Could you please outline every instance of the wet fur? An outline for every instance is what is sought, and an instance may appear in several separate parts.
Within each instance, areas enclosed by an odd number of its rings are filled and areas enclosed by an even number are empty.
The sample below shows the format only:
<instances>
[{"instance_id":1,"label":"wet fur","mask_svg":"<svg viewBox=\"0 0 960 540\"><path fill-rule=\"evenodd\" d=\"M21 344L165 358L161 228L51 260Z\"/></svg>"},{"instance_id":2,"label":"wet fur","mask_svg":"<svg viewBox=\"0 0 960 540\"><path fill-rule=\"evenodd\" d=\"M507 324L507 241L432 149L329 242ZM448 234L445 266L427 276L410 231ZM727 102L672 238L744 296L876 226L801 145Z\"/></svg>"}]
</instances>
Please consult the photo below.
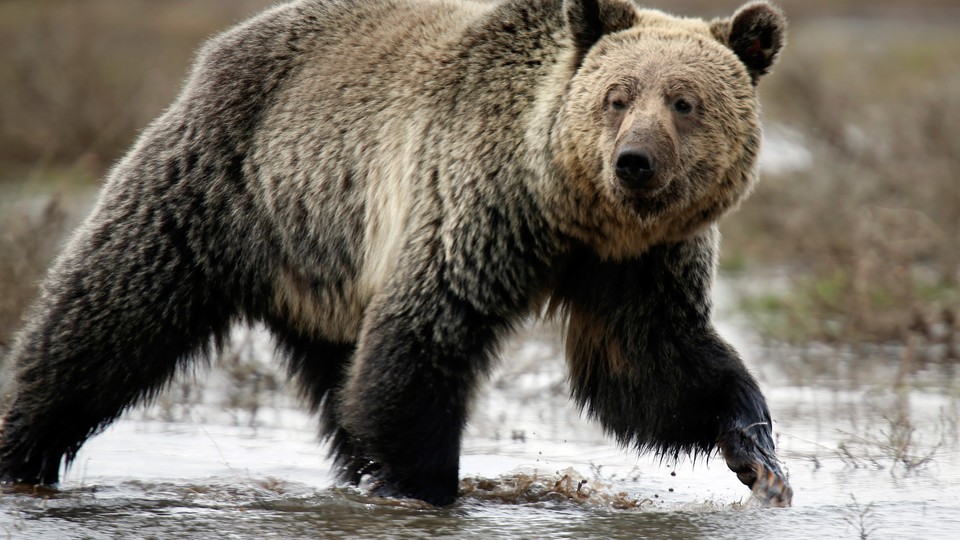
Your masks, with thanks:
<instances>
[{"instance_id":1,"label":"wet fur","mask_svg":"<svg viewBox=\"0 0 960 540\"><path fill-rule=\"evenodd\" d=\"M603 165L576 153L599 138L586 115L567 109L573 100L594 100L601 87L577 86L575 73L603 67L601 51L618 46L610 36L644 31L691 32L690 42L729 65L725 76L741 90L746 122L756 122L755 95L748 89L752 72L769 66L744 66L722 40L726 27L636 9L626 1L509 2L497 5L438 0L331 2L301 0L278 6L212 40L203 48L182 93L111 172L95 208L50 270L37 303L10 353L16 380L0 437L0 481L53 484L84 442L128 408L153 398L180 368L209 355L236 321L265 321L328 439L342 478L354 482L371 472L384 492L447 505L456 495L460 438L471 396L490 368L497 342L517 323L548 300L569 318L568 345L574 397L622 443L665 451L710 451L726 430L763 423L764 445L772 455L768 412L754 379L710 326L709 287L718 247L710 224L744 198L754 181L758 128L752 124L710 127L746 136L729 144L722 180L710 166L685 171L701 187L686 189L682 204L660 201L659 210L632 208L602 185Z\"/></svg>"}]
</instances>

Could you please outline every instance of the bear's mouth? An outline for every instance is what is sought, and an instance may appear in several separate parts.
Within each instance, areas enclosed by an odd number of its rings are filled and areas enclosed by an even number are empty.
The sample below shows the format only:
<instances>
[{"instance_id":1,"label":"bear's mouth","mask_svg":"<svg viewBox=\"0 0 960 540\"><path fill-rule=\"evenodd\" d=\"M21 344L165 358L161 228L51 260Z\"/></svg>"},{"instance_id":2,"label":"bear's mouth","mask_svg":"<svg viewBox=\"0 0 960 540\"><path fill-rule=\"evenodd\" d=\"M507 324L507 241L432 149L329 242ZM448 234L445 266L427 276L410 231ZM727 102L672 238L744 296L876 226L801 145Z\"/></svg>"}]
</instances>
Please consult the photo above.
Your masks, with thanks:
<instances>
[{"instance_id":1,"label":"bear's mouth","mask_svg":"<svg viewBox=\"0 0 960 540\"><path fill-rule=\"evenodd\" d=\"M616 181L614 187L618 197L630 208L640 216L646 218L660 216L682 206L682 193L675 187L674 182L664 181L663 185L653 186L646 186L642 188L629 188Z\"/></svg>"}]
</instances>

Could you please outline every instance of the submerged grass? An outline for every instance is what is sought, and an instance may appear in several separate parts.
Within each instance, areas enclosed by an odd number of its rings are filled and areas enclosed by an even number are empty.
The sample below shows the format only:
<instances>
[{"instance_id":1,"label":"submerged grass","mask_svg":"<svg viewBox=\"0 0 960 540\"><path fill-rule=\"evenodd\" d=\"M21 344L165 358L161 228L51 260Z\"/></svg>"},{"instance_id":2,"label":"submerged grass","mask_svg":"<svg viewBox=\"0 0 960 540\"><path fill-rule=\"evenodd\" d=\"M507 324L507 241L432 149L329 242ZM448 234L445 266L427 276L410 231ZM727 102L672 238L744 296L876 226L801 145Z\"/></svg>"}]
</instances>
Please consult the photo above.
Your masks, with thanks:
<instances>
[{"instance_id":1,"label":"submerged grass","mask_svg":"<svg viewBox=\"0 0 960 540\"><path fill-rule=\"evenodd\" d=\"M941 413L939 440L933 444L923 440L918 426L910 412L908 392L899 392L891 407L882 415L882 424L878 426L869 425L864 427L862 434L845 432L843 440L838 444L837 453L844 464L852 468L871 467L880 470L889 470L891 474L915 474L925 469L933 463L935 457L947 441L950 422L945 415Z\"/></svg>"},{"instance_id":2,"label":"submerged grass","mask_svg":"<svg viewBox=\"0 0 960 540\"><path fill-rule=\"evenodd\" d=\"M848 508L848 512L844 520L856 530L858 540L868 540L871 536L879 528L876 524L877 517L872 503L862 504L858 502L855 496L851 494L852 503Z\"/></svg>"}]
</instances>

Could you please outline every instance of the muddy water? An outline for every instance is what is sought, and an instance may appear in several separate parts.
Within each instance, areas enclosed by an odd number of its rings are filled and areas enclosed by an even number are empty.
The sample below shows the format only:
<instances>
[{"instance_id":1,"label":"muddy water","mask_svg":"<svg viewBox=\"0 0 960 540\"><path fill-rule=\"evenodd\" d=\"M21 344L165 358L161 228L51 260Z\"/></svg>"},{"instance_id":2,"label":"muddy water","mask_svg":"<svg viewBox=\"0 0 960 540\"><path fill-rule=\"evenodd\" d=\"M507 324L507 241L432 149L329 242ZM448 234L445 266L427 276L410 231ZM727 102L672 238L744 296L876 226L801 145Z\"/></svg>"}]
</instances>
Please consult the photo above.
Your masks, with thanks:
<instances>
[{"instance_id":1,"label":"muddy water","mask_svg":"<svg viewBox=\"0 0 960 540\"><path fill-rule=\"evenodd\" d=\"M883 370L859 375L872 381L841 384L856 369L851 360L836 359L829 387L795 367L810 360L751 346L736 325L727 324L721 330L742 348L767 390L777 421L779 445L796 493L791 509L759 509L720 460L675 463L620 450L567 402L559 345L551 332L530 330L505 349L501 368L477 401L465 442L461 470L461 501L451 508L434 510L416 503L382 500L334 483L322 448L315 442L315 419L301 412L283 385L236 398L236 377L218 369L172 391L153 408L134 411L86 445L57 492L24 493L7 490L0 495L0 538L551 538L910 538L957 538L960 533L960 454L957 442L957 392L954 384L933 373L927 389L898 394L889 390L892 374ZM236 356L263 357L264 336L237 337Z\"/></svg>"}]
</instances>

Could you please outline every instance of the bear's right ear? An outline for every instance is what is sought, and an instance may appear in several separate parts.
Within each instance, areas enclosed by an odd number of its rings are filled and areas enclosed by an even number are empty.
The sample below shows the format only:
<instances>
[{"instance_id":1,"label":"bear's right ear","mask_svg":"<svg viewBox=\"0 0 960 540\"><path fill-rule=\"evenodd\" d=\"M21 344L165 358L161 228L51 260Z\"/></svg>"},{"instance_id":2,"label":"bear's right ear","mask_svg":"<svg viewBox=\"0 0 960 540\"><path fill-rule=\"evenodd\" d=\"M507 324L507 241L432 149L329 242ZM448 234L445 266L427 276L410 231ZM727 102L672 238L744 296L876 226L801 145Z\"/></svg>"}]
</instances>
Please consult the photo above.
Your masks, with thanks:
<instances>
[{"instance_id":1,"label":"bear's right ear","mask_svg":"<svg viewBox=\"0 0 960 540\"><path fill-rule=\"evenodd\" d=\"M712 21L710 27L714 37L732 49L748 69L753 83L756 85L760 77L768 73L775 61L786 40L786 18L780 9L764 1L755 1L742 6L731 18Z\"/></svg>"},{"instance_id":2,"label":"bear's right ear","mask_svg":"<svg viewBox=\"0 0 960 540\"><path fill-rule=\"evenodd\" d=\"M588 50L605 34L627 29L634 25L637 20L637 10L629 0L563 0L563 7L566 24L578 53L577 62L578 66Z\"/></svg>"}]
</instances>

